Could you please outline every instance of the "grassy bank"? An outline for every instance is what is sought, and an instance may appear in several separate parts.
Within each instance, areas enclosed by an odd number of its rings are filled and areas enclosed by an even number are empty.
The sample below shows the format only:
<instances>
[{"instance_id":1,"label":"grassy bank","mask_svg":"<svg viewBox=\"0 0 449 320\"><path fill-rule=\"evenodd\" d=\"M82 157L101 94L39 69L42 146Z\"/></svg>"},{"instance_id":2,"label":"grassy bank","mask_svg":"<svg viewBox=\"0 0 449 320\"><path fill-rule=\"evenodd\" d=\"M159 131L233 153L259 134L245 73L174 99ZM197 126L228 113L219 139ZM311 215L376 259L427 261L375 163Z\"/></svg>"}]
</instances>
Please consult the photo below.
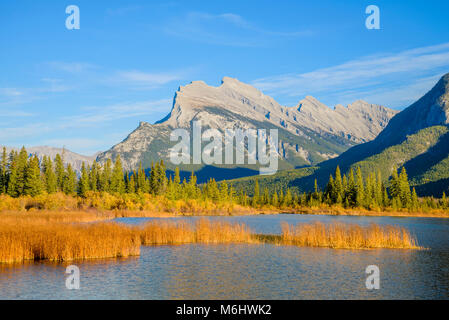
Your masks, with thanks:
<instances>
[{"instance_id":1,"label":"grassy bank","mask_svg":"<svg viewBox=\"0 0 449 320\"><path fill-rule=\"evenodd\" d=\"M199 220L194 223L180 222L153 221L140 226L133 226L111 222L84 223L95 220L93 213L84 217L76 213L38 213L29 214L0 214L0 263L22 262L29 260L67 261L100 258L126 257L140 254L140 245L174 245L194 243L213 244L240 243L272 243L280 245L287 245L358 249L385 248L418 249L416 242L406 229L391 226L385 227L374 225L367 227L336 225L326 226L319 224L291 226L292 225L282 225L282 235L259 235L252 232L246 225L226 222L212 222L206 219Z\"/></svg>"},{"instance_id":2,"label":"grassy bank","mask_svg":"<svg viewBox=\"0 0 449 320\"><path fill-rule=\"evenodd\" d=\"M433 217L449 218L449 211L441 209L411 210L407 209L375 208L368 210L364 208L345 208L340 205L321 204L314 206L302 206L298 204L286 206L260 205L256 207L240 205L229 201L220 202L204 199L191 199L171 200L163 196L155 196L147 194L134 194L114 195L104 192L93 193L87 198L72 196L61 193L39 195L34 197L28 196L13 198L6 195L0 195L0 214L20 212L26 214L40 212L78 212L82 215L86 212L92 215L98 215L102 218L109 217L162 217L185 216L221 216L283 213L341 215L372 216Z\"/></svg>"}]
</instances>

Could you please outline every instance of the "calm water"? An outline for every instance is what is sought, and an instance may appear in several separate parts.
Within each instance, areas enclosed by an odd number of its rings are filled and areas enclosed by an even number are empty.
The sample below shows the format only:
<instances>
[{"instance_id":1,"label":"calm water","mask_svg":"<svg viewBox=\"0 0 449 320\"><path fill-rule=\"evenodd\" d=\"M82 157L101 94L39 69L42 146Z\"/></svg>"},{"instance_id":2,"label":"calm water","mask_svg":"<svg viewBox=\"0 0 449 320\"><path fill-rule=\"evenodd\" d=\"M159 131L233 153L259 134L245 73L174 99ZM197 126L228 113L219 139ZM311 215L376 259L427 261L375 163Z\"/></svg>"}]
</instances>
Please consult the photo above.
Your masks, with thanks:
<instances>
[{"instance_id":1,"label":"calm water","mask_svg":"<svg viewBox=\"0 0 449 320\"><path fill-rule=\"evenodd\" d=\"M65 285L65 269L67 265L61 264L39 263L21 264L16 266L0 265L0 299L449 299L449 219L421 218L318 216L286 215L260 215L240 217L213 217L209 219L244 222L256 232L279 233L281 222L300 223L319 221L326 223L337 221L364 225L374 222L380 224L393 224L407 228L416 236L420 245L430 249L424 251L379 249L375 250L348 250L265 245L194 245L142 247L141 256L133 258L100 260L76 263L81 273L81 290L66 290ZM381 282L379 290L367 290L365 286L365 268L369 265L377 265L380 269ZM142 218L125 218L116 220L124 223L137 224L152 219ZM196 218L179 218L189 220Z\"/></svg>"}]
</instances>

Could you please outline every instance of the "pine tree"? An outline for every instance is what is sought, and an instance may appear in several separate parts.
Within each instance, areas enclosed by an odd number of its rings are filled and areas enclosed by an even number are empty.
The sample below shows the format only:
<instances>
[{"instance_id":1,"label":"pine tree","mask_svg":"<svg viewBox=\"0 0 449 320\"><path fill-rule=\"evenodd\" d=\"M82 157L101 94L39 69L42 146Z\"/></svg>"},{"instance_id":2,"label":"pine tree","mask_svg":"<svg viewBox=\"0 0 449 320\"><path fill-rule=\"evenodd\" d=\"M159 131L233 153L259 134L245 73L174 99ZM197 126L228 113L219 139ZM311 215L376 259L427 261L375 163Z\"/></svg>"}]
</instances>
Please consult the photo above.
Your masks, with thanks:
<instances>
[{"instance_id":1,"label":"pine tree","mask_svg":"<svg viewBox=\"0 0 449 320\"><path fill-rule=\"evenodd\" d=\"M180 171L179 167L176 167L173 181L173 186L174 198L177 199L181 198L180 181L181 183L180 175Z\"/></svg>"},{"instance_id":2,"label":"pine tree","mask_svg":"<svg viewBox=\"0 0 449 320\"><path fill-rule=\"evenodd\" d=\"M136 189L137 193L148 193L149 191L149 185L146 179L145 171L144 170L142 166L142 164L140 161L138 171L137 170L136 184Z\"/></svg>"},{"instance_id":3,"label":"pine tree","mask_svg":"<svg viewBox=\"0 0 449 320\"><path fill-rule=\"evenodd\" d=\"M134 177L135 175L134 173L130 175L127 186L127 193L132 194L134 194L136 191L136 182ZM129 175L127 172L126 176L128 177Z\"/></svg>"},{"instance_id":4,"label":"pine tree","mask_svg":"<svg viewBox=\"0 0 449 320\"><path fill-rule=\"evenodd\" d=\"M110 192L110 188L112 172L111 166L112 168L112 163L110 159L107 159L104 165L100 174L99 185L99 190L102 191L106 192Z\"/></svg>"},{"instance_id":5,"label":"pine tree","mask_svg":"<svg viewBox=\"0 0 449 320\"><path fill-rule=\"evenodd\" d=\"M229 202L232 203L234 202L235 194L235 190L232 184L231 184L229 188Z\"/></svg>"},{"instance_id":6,"label":"pine tree","mask_svg":"<svg viewBox=\"0 0 449 320\"><path fill-rule=\"evenodd\" d=\"M1 157L0 168L0 194L2 194L6 193L7 189L7 167L8 159L6 149L6 147L3 147L2 158Z\"/></svg>"},{"instance_id":7,"label":"pine tree","mask_svg":"<svg viewBox=\"0 0 449 320\"><path fill-rule=\"evenodd\" d=\"M353 169L351 167L348 180L347 188L345 196L346 200L347 200L348 206L353 207L357 205L357 191Z\"/></svg>"},{"instance_id":8,"label":"pine tree","mask_svg":"<svg viewBox=\"0 0 449 320\"><path fill-rule=\"evenodd\" d=\"M58 191L63 191L64 178L65 174L65 170L64 166L63 159L60 154L56 154L55 161L55 171L57 183L57 187Z\"/></svg>"},{"instance_id":9,"label":"pine tree","mask_svg":"<svg viewBox=\"0 0 449 320\"><path fill-rule=\"evenodd\" d=\"M53 163L50 157L44 157L43 166L44 175L45 179L45 186L47 193L51 194L57 192L57 178L55 172L53 168Z\"/></svg>"},{"instance_id":10,"label":"pine tree","mask_svg":"<svg viewBox=\"0 0 449 320\"><path fill-rule=\"evenodd\" d=\"M206 187L206 197L211 200L216 201L219 199L219 191L218 186L215 179L213 178L212 178L207 182Z\"/></svg>"},{"instance_id":11,"label":"pine tree","mask_svg":"<svg viewBox=\"0 0 449 320\"><path fill-rule=\"evenodd\" d=\"M159 169L159 166L157 162L155 166L153 162L151 164L151 169L149 179L149 192L153 194L156 194L158 186L157 183L157 175L158 175L156 171L160 170Z\"/></svg>"},{"instance_id":12,"label":"pine tree","mask_svg":"<svg viewBox=\"0 0 449 320\"><path fill-rule=\"evenodd\" d=\"M10 164L10 171L9 176L8 189L7 193L13 197L17 197L23 195L24 191L25 181L25 175L28 163L28 155L26 150L23 146L18 155L15 151L11 153Z\"/></svg>"},{"instance_id":13,"label":"pine tree","mask_svg":"<svg viewBox=\"0 0 449 320\"><path fill-rule=\"evenodd\" d=\"M288 188L283 200L283 206L287 207L291 206L293 198L292 199L292 194L290 188Z\"/></svg>"},{"instance_id":14,"label":"pine tree","mask_svg":"<svg viewBox=\"0 0 449 320\"><path fill-rule=\"evenodd\" d=\"M119 154L116 159L112 173L111 179L110 190L112 192L120 193L121 194L125 193L125 186L124 175L120 156Z\"/></svg>"},{"instance_id":15,"label":"pine tree","mask_svg":"<svg viewBox=\"0 0 449 320\"><path fill-rule=\"evenodd\" d=\"M402 167L401 172L399 176L399 181L400 197L403 207L409 207L411 202L411 195L409 182L405 167Z\"/></svg>"},{"instance_id":16,"label":"pine tree","mask_svg":"<svg viewBox=\"0 0 449 320\"><path fill-rule=\"evenodd\" d=\"M390 194L393 200L395 200L396 205L397 204L397 200L400 200L400 183L398 175L397 170L398 169L394 168L393 169L390 182ZM402 205L399 206L402 207Z\"/></svg>"},{"instance_id":17,"label":"pine tree","mask_svg":"<svg viewBox=\"0 0 449 320\"><path fill-rule=\"evenodd\" d=\"M442 208L444 209L448 209L449 207L449 201L446 196L446 194L444 191L442 194Z\"/></svg>"},{"instance_id":18,"label":"pine tree","mask_svg":"<svg viewBox=\"0 0 449 320\"><path fill-rule=\"evenodd\" d=\"M259 204L260 193L260 189L258 179L255 179L254 193L252 201L252 206L255 207Z\"/></svg>"},{"instance_id":19,"label":"pine tree","mask_svg":"<svg viewBox=\"0 0 449 320\"><path fill-rule=\"evenodd\" d=\"M411 209L415 210L418 209L419 205L418 198L415 188L413 188L411 196L411 206L410 204Z\"/></svg>"},{"instance_id":20,"label":"pine tree","mask_svg":"<svg viewBox=\"0 0 449 320\"><path fill-rule=\"evenodd\" d=\"M224 202L228 200L228 186L225 180L220 183L220 192L219 201L220 201Z\"/></svg>"},{"instance_id":21,"label":"pine tree","mask_svg":"<svg viewBox=\"0 0 449 320\"><path fill-rule=\"evenodd\" d=\"M329 204L335 203L336 201L337 195L336 197L337 191L336 193L335 183L334 179L332 175L330 175L328 183L325 189L325 198L330 202Z\"/></svg>"},{"instance_id":22,"label":"pine tree","mask_svg":"<svg viewBox=\"0 0 449 320\"><path fill-rule=\"evenodd\" d=\"M9 158L8 173L8 177L7 194L12 197L17 197L19 194L17 178L18 180L18 165L17 163L18 159L18 155L15 151L11 151Z\"/></svg>"},{"instance_id":23,"label":"pine tree","mask_svg":"<svg viewBox=\"0 0 449 320\"><path fill-rule=\"evenodd\" d=\"M65 172L63 182L63 192L68 195L74 195L76 194L77 184L76 177L76 173L73 169L71 164L68 164L66 169Z\"/></svg>"},{"instance_id":24,"label":"pine tree","mask_svg":"<svg viewBox=\"0 0 449 320\"><path fill-rule=\"evenodd\" d=\"M84 162L82 164L80 180L78 182L78 195L82 197L85 197L87 193L90 189L89 178L89 174Z\"/></svg>"},{"instance_id":25,"label":"pine tree","mask_svg":"<svg viewBox=\"0 0 449 320\"><path fill-rule=\"evenodd\" d=\"M277 191L274 191L272 196L271 203L274 207L277 207L279 204L278 194Z\"/></svg>"},{"instance_id":26,"label":"pine tree","mask_svg":"<svg viewBox=\"0 0 449 320\"><path fill-rule=\"evenodd\" d=\"M342 203L343 193L343 185L342 181L341 172L339 166L337 166L335 173L335 179L334 186L335 192L334 199L335 203Z\"/></svg>"},{"instance_id":27,"label":"pine tree","mask_svg":"<svg viewBox=\"0 0 449 320\"><path fill-rule=\"evenodd\" d=\"M163 160L160 160L159 166L158 177L158 194L163 194L165 193L168 182L165 164Z\"/></svg>"},{"instance_id":28,"label":"pine tree","mask_svg":"<svg viewBox=\"0 0 449 320\"><path fill-rule=\"evenodd\" d=\"M356 179L356 206L359 207L363 207L365 202L365 191L362 173L360 167L357 168Z\"/></svg>"},{"instance_id":29,"label":"pine tree","mask_svg":"<svg viewBox=\"0 0 449 320\"><path fill-rule=\"evenodd\" d=\"M24 179L25 179L24 185L24 189L23 194L31 196L36 196L42 193L44 188L43 187L40 168L39 164L39 160L36 155L31 157L28 162L25 171Z\"/></svg>"},{"instance_id":30,"label":"pine tree","mask_svg":"<svg viewBox=\"0 0 449 320\"><path fill-rule=\"evenodd\" d=\"M89 189L95 192L98 191L99 172L98 169L98 164L95 159L92 164L92 166L89 172Z\"/></svg>"}]
</instances>

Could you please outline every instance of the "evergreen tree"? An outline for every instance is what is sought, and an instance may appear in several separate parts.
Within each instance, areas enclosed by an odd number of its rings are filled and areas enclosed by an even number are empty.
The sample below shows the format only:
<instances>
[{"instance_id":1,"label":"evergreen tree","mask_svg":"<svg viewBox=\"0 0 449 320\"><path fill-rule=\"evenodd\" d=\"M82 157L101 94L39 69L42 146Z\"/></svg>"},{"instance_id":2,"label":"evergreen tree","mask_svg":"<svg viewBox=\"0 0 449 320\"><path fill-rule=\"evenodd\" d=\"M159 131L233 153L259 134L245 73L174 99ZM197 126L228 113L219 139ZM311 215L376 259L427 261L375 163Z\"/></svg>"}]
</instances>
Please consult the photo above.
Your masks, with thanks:
<instances>
[{"instance_id":1,"label":"evergreen tree","mask_svg":"<svg viewBox=\"0 0 449 320\"><path fill-rule=\"evenodd\" d=\"M95 192L98 191L99 177L99 168L98 164L95 159L92 164L92 166L89 172L89 189Z\"/></svg>"},{"instance_id":2,"label":"evergreen tree","mask_svg":"<svg viewBox=\"0 0 449 320\"><path fill-rule=\"evenodd\" d=\"M410 206L411 202L411 197L410 186L408 180L408 178L405 167L402 167L401 172L399 176L399 183L400 197L402 205L406 208Z\"/></svg>"},{"instance_id":3,"label":"evergreen tree","mask_svg":"<svg viewBox=\"0 0 449 320\"><path fill-rule=\"evenodd\" d=\"M287 207L291 206L293 198L292 199L292 194L290 188L288 188L283 200L283 206Z\"/></svg>"},{"instance_id":4,"label":"evergreen tree","mask_svg":"<svg viewBox=\"0 0 449 320\"><path fill-rule=\"evenodd\" d=\"M2 158L1 157L0 168L0 194L2 194L6 193L7 189L7 176L8 178L7 171L7 167L8 159L6 149L6 147L3 147Z\"/></svg>"},{"instance_id":5,"label":"evergreen tree","mask_svg":"<svg viewBox=\"0 0 449 320\"><path fill-rule=\"evenodd\" d=\"M23 146L18 155L16 152L11 152L9 170L10 170L9 175L8 189L7 192L9 196L16 197L23 195L24 191L25 179L25 175L28 163L28 155L25 148Z\"/></svg>"},{"instance_id":6,"label":"evergreen tree","mask_svg":"<svg viewBox=\"0 0 449 320\"><path fill-rule=\"evenodd\" d=\"M356 179L356 206L358 207L362 207L364 206L365 196L365 191L362 173L360 167L357 168Z\"/></svg>"},{"instance_id":7,"label":"evergreen tree","mask_svg":"<svg viewBox=\"0 0 449 320\"><path fill-rule=\"evenodd\" d=\"M132 194L134 194L136 191L136 182L134 178L135 174L133 172L129 178L127 186L127 193ZM126 174L127 177L130 175Z\"/></svg>"},{"instance_id":8,"label":"evergreen tree","mask_svg":"<svg viewBox=\"0 0 449 320\"><path fill-rule=\"evenodd\" d=\"M411 206L410 204L411 209L415 210L418 209L419 205L418 198L415 188L413 188L411 196Z\"/></svg>"},{"instance_id":9,"label":"evergreen tree","mask_svg":"<svg viewBox=\"0 0 449 320\"><path fill-rule=\"evenodd\" d=\"M89 173L87 169L86 168L84 161L82 164L80 180L79 178L78 183L78 195L82 197L85 197L87 193L90 189L89 177Z\"/></svg>"},{"instance_id":10,"label":"evergreen tree","mask_svg":"<svg viewBox=\"0 0 449 320\"><path fill-rule=\"evenodd\" d=\"M341 172L339 166L337 166L335 173L334 191L335 193L334 198L335 196L334 202L337 203L342 203L343 195L343 185L342 181Z\"/></svg>"},{"instance_id":11,"label":"evergreen tree","mask_svg":"<svg viewBox=\"0 0 449 320\"><path fill-rule=\"evenodd\" d=\"M228 186L225 180L220 183L220 192L219 201L223 201L224 202L228 200Z\"/></svg>"},{"instance_id":12,"label":"evergreen tree","mask_svg":"<svg viewBox=\"0 0 449 320\"><path fill-rule=\"evenodd\" d=\"M45 186L47 193L51 194L57 192L58 188L57 183L57 177L53 168L53 163L50 157L44 157L43 166L44 175L45 179Z\"/></svg>"},{"instance_id":13,"label":"evergreen tree","mask_svg":"<svg viewBox=\"0 0 449 320\"><path fill-rule=\"evenodd\" d=\"M116 159L112 173L111 179L110 190L112 192L120 193L121 194L125 193L125 186L124 175L120 156L119 154Z\"/></svg>"},{"instance_id":14,"label":"evergreen tree","mask_svg":"<svg viewBox=\"0 0 449 320\"><path fill-rule=\"evenodd\" d=\"M149 179L149 192L153 194L156 194L158 186L157 183L157 178L158 174L159 173L155 172L159 170L159 165L157 162L155 166L153 162L151 164L151 169Z\"/></svg>"},{"instance_id":15,"label":"evergreen tree","mask_svg":"<svg viewBox=\"0 0 449 320\"><path fill-rule=\"evenodd\" d=\"M106 192L110 192L110 188L112 172L112 163L110 159L107 159L104 165L100 174L99 185L99 190L102 191Z\"/></svg>"},{"instance_id":16,"label":"evergreen tree","mask_svg":"<svg viewBox=\"0 0 449 320\"><path fill-rule=\"evenodd\" d=\"M397 200L400 200L400 183L398 175L397 170L398 169L394 168L393 169L390 182L390 194L392 198L392 199L396 199L395 201L397 204ZM401 204L400 207L402 206Z\"/></svg>"},{"instance_id":17,"label":"evergreen tree","mask_svg":"<svg viewBox=\"0 0 449 320\"><path fill-rule=\"evenodd\" d=\"M277 207L279 204L278 194L277 191L274 191L272 196L271 203L274 207Z\"/></svg>"},{"instance_id":18,"label":"evergreen tree","mask_svg":"<svg viewBox=\"0 0 449 320\"><path fill-rule=\"evenodd\" d=\"M141 162L139 164L139 168L137 172L137 174L136 189L137 193L148 193L149 191L149 184L146 178L146 175Z\"/></svg>"},{"instance_id":19,"label":"evergreen tree","mask_svg":"<svg viewBox=\"0 0 449 320\"><path fill-rule=\"evenodd\" d=\"M64 166L63 159L60 154L56 154L55 161L55 171L57 183L57 187L58 191L63 191L63 187L65 174L65 170Z\"/></svg>"},{"instance_id":20,"label":"evergreen tree","mask_svg":"<svg viewBox=\"0 0 449 320\"><path fill-rule=\"evenodd\" d=\"M77 184L76 178L76 173L73 169L71 165L72 164L68 164L66 169L65 172L63 182L63 192L68 195L74 195L76 194Z\"/></svg>"},{"instance_id":21,"label":"evergreen tree","mask_svg":"<svg viewBox=\"0 0 449 320\"><path fill-rule=\"evenodd\" d=\"M252 206L256 207L259 203L260 193L260 189L258 179L255 179L254 193L252 201Z\"/></svg>"},{"instance_id":22,"label":"evergreen tree","mask_svg":"<svg viewBox=\"0 0 449 320\"><path fill-rule=\"evenodd\" d=\"M8 171L8 175L7 194L10 196L15 197L19 195L18 192L17 179L18 173L17 162L18 156L16 152L15 151L11 151L9 158Z\"/></svg>"},{"instance_id":23,"label":"evergreen tree","mask_svg":"<svg viewBox=\"0 0 449 320\"><path fill-rule=\"evenodd\" d=\"M24 178L25 180L24 185L24 189L23 194L31 196L37 196L43 192L43 185L41 177L41 173L39 164L39 160L36 155L29 159L25 172Z\"/></svg>"}]
</instances>

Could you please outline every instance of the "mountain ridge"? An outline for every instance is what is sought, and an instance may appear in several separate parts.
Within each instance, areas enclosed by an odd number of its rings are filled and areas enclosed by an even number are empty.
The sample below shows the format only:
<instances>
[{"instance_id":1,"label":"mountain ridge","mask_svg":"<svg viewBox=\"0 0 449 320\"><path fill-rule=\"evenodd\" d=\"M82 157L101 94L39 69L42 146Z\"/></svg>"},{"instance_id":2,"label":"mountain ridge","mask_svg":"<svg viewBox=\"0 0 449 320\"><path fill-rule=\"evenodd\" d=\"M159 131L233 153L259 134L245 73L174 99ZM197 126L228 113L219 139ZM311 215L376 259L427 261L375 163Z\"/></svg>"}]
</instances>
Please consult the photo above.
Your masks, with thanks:
<instances>
[{"instance_id":1,"label":"mountain ridge","mask_svg":"<svg viewBox=\"0 0 449 320\"><path fill-rule=\"evenodd\" d=\"M308 96L293 107L282 106L269 96L252 86L230 77L224 77L218 87L210 86L203 81L194 81L184 86L180 86L174 96L171 110L167 116L153 124L141 121L138 127L130 133L126 139L99 155L97 161L103 162L108 158L114 158L120 153L126 169L135 169L141 161L146 168L150 166L151 161L156 161L160 158L168 160L168 147L172 145L169 140L170 131L176 128L190 128L192 121L201 121L205 129L214 128L221 131L225 128L232 129L240 128L244 129L253 128L260 129L277 128L280 133L280 151L282 169L315 164L336 156L353 145L372 140L386 125L397 112L391 109L359 100L346 107L339 105L332 109L324 105L315 98Z\"/></svg>"},{"instance_id":2,"label":"mountain ridge","mask_svg":"<svg viewBox=\"0 0 449 320\"><path fill-rule=\"evenodd\" d=\"M347 172L351 169L361 168L363 173L380 171L384 180L387 181L394 169L403 166L408 172L411 183L417 190L419 195L430 195L441 196L443 191L449 194L449 73L446 73L425 95L393 117L383 131L373 140L353 147L344 152L338 157L320 163L317 167L303 175L300 171L291 173L291 178L283 176L282 182L285 186L299 188L303 191L312 190L315 178L322 189L327 182L330 174L333 174L338 165L343 173ZM266 178L266 183L270 184L270 178ZM273 181L280 177L272 177Z\"/></svg>"}]
</instances>

